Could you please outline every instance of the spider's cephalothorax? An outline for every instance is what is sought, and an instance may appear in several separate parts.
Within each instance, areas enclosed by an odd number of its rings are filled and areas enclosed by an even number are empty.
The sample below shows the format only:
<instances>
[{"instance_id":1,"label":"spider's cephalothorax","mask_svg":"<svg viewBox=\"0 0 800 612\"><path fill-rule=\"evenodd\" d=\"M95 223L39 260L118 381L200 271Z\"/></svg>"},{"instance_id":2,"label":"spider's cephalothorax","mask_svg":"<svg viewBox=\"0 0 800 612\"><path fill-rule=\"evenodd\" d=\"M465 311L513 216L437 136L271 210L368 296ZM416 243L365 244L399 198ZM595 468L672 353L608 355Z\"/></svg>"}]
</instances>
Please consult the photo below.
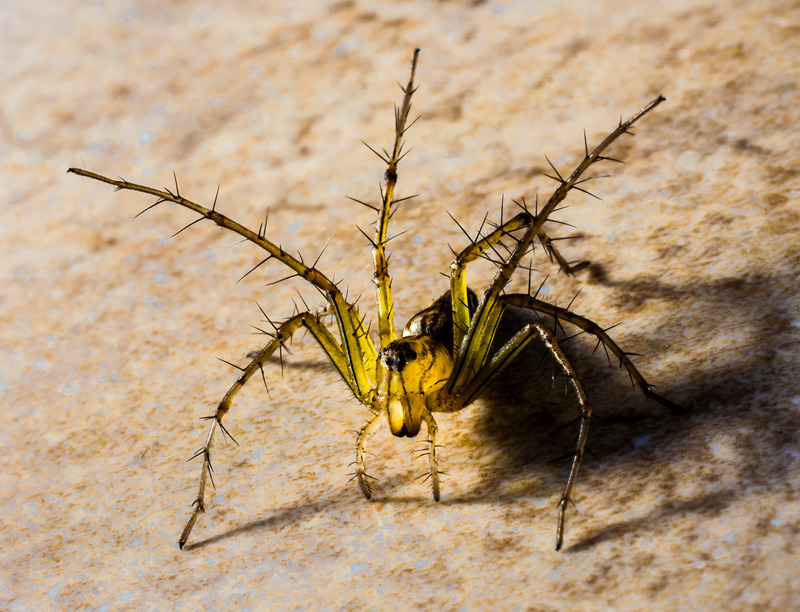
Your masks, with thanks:
<instances>
[{"instance_id":1,"label":"spider's cephalothorax","mask_svg":"<svg viewBox=\"0 0 800 612\"><path fill-rule=\"evenodd\" d=\"M452 370L453 362L450 352L440 343L427 336L420 335L400 338L393 341L380 351L377 375L376 398L372 406L377 415L386 415L391 433L399 437L415 437L419 432L422 421L431 422L430 413L438 410L440 392Z\"/></svg>"},{"instance_id":2,"label":"spider's cephalothorax","mask_svg":"<svg viewBox=\"0 0 800 612\"><path fill-rule=\"evenodd\" d=\"M566 179L553 169L558 186L542 208L532 213L523 205L515 217L499 223L492 232L481 233L458 254L450 269L450 290L410 320L400 338L394 330L392 293L386 249L388 223L394 208L398 163L402 159L403 138L407 128L419 50L415 51L401 106L395 111L395 135L393 149L377 155L386 163L385 184L379 206L362 203L378 213L373 248L378 317L378 348L368 333L361 316L336 285L314 265L309 266L266 237L266 223L255 232L216 211L216 197L210 209L181 197L178 188L160 190L74 168L68 171L113 185L118 189L142 192L157 197L155 205L170 201L191 210L262 248L268 256L251 270L274 258L323 293L329 305L322 311L298 312L278 326L265 347L254 353L209 419L211 424L204 446L194 455L203 459L195 507L180 537L179 546L184 546L200 513L204 512L206 482L211 478L211 450L217 429L229 436L222 422L238 392L274 352L280 349L301 326L312 334L356 398L375 414L359 432L356 450L356 474L361 490L368 499L372 493L364 459L367 438L386 420L393 435L415 437L426 424L430 478L434 498L439 500L440 488L437 454L437 427L433 412L455 412L472 403L485 388L532 340L539 338L548 349L574 389L579 409L579 429L570 472L559 504L556 549L562 546L566 512L584 451L592 411L591 404L577 374L558 344L555 331L565 322L595 337L616 358L647 397L675 411L679 407L655 393L627 356L599 325L567 308L556 306L529 293L508 294L503 291L524 256L538 246L569 275L584 265L569 266L546 233L545 223L572 189L583 190L579 185L586 170L598 161L613 159L602 155L608 146L642 117L665 99L659 96L626 122L621 122L591 153L586 146L584 159ZM498 269L490 286L479 297L466 287L466 266L491 250L496 256L502 240L509 254L492 259ZM494 345L495 333L506 305L533 311L553 322L550 327L541 322L528 323L498 348ZM328 314L336 321L338 340L323 322Z\"/></svg>"}]
</instances>

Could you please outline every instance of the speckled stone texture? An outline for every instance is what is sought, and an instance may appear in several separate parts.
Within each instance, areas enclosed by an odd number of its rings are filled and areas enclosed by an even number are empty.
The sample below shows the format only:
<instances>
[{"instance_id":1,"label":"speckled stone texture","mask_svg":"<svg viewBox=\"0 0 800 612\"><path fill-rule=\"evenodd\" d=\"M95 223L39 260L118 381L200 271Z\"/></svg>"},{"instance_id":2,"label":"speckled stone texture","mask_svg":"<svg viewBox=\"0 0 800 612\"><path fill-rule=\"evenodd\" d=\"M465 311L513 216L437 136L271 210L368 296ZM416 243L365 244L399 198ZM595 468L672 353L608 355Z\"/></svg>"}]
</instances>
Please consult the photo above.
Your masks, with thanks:
<instances>
[{"instance_id":1,"label":"speckled stone texture","mask_svg":"<svg viewBox=\"0 0 800 612\"><path fill-rule=\"evenodd\" d=\"M288 609L788 609L800 596L798 314L800 143L800 4L787 2L631 2L339 2L32 2L0 5L2 37L0 264L0 394L5 417L0 428L0 606L4 609L118 609L215 608ZM576 279L566 278L543 258L535 259L534 284L549 274L545 297L565 305L582 287L573 307L612 331L658 391L691 409L678 418L631 391L627 376L578 339L568 348L590 390L597 414L561 553L554 553L556 505L569 469L576 403L535 348L477 406L440 418L443 500L435 505L412 452L422 441L391 438L385 426L370 441L369 469L378 480L373 501L365 501L350 477L356 430L368 417L309 338L295 340L282 377L277 360L265 370L271 396L257 382L245 390L226 423L240 445L217 445L215 491L184 552L175 545L194 496L199 465L185 461L203 442L209 414L237 373L214 357L239 363L262 342L250 325L262 325L256 301L277 321L291 313L298 288L312 307L323 303L314 291L295 281L266 286L287 273L274 263L235 283L262 255L206 222L169 239L194 216L167 204L133 220L152 201L64 173L72 165L157 186L171 186L175 170L183 195L208 204L220 184L219 209L256 229L269 207L269 237L312 261L333 234L320 266L373 314L371 256L357 225L368 230L373 214L344 197L375 200L384 168L360 141L384 148L392 142L392 111L414 47L422 47L414 108L422 117L407 135L411 151L400 167L399 196L418 194L395 214L391 262L399 323L446 289L450 251L467 241L447 212L474 234L487 211L497 220L501 201L550 193L546 155L561 172L569 172L583 154L583 129L591 145L660 93L668 99L609 152L627 163L599 166L588 186L602 201L574 193L558 219L576 226L552 231L583 238L561 244L570 259L593 261ZM492 269L476 265L469 278L476 290L485 286Z\"/></svg>"}]
</instances>

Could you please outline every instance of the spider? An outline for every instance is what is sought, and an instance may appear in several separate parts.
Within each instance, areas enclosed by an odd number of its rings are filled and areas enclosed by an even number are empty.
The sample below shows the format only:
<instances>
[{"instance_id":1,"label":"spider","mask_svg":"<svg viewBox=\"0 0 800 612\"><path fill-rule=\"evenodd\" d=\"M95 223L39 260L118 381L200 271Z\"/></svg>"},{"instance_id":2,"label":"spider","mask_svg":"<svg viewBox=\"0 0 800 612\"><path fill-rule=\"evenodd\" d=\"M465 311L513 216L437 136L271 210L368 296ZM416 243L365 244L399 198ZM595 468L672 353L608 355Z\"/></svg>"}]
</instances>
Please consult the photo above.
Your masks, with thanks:
<instances>
[{"instance_id":1,"label":"spider","mask_svg":"<svg viewBox=\"0 0 800 612\"><path fill-rule=\"evenodd\" d=\"M656 393L628 357L600 326L582 315L539 299L537 293L505 294L504 289L523 258L538 245L569 276L586 264L570 265L561 255L543 227L572 189L583 191L581 178L590 166L602 160L619 161L603 155L607 147L665 99L661 95L615 129L590 153L584 134L585 157L566 179L550 164L559 185L541 209L531 213L522 201L518 215L479 235L457 255L450 267L450 290L412 318L398 337L393 318L393 302L386 247L388 223L400 199L395 199L399 163L404 156L404 135L415 121L408 122L419 51L413 53L410 76L399 108L395 107L394 142L391 151L378 152L368 146L386 165L380 205L363 204L377 211L376 233L371 241L374 264L379 343L376 347L355 304L348 302L337 284L315 266L305 264L266 237L266 222L255 232L216 210L218 192L210 209L184 198L177 188L160 190L72 167L67 171L113 185L117 188L153 195L157 201L142 212L168 201L192 210L201 216L183 229L206 218L262 248L268 255L247 274L274 258L317 289L327 301L326 309L298 312L277 326L264 348L247 356L251 359L208 419L211 423L204 445L191 457L203 459L198 490L191 515L179 538L180 549L185 545L200 514L204 513L207 480L212 480L211 450L217 430L235 442L222 423L238 393L258 370L264 377L263 364L279 349L302 327L314 338L355 397L371 411L372 417L358 433L354 475L365 498L372 497L371 477L365 468L366 440L386 421L393 436L414 438L426 426L429 475L434 501L440 498L436 412L457 412L474 402L491 381L518 356L526 345L538 338L551 353L577 397L579 428L569 473L559 504L555 550L562 548L566 515L586 444L593 407L576 372L559 345L556 333L564 321L597 339L597 345L614 355L646 397L676 412L680 407ZM506 239L512 239L507 254L493 260L498 269L490 286L479 296L467 287L466 268L478 258L489 258ZM498 348L492 344L506 306L528 309L553 321L550 327L539 321L528 323ZM332 317L338 330L338 340L324 324L325 317Z\"/></svg>"}]
</instances>

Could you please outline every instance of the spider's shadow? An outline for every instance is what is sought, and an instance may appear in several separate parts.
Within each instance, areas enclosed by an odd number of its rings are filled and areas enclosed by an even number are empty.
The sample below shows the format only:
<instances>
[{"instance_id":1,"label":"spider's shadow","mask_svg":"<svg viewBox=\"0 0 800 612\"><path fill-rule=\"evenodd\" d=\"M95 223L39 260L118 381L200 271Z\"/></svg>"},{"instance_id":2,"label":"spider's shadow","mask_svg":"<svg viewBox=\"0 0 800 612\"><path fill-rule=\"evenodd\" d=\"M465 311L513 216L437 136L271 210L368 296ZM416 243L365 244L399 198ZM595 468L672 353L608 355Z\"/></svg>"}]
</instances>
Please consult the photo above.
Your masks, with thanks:
<instances>
[{"instance_id":1,"label":"spider's shadow","mask_svg":"<svg viewBox=\"0 0 800 612\"><path fill-rule=\"evenodd\" d=\"M787 277L750 276L720 279L696 285L676 287L655 280L613 283L595 269L595 280L618 287L620 304L635 306L655 297L672 303L674 315L645 337L637 336L637 346L622 345L623 350L643 353L635 362L650 383L659 384L659 392L688 409L686 414L675 415L654 402L646 402L639 390L632 390L626 373L610 367L601 351L593 355L594 343L570 342L564 349L588 389L595 408L586 454L577 483L579 495L603 495L603 490L587 490L580 484L609 471L647 477L684 461L699 462L697 474L714 461L706 445L686 442L699 437L710 441L724 429L734 439L736 479L698 488L704 491L686 500L668 489L647 517L632 520L625 516L625 506L620 506L620 522L606 526L570 548L575 552L634 529L646 532L648 528L683 514L721 514L748 485L781 486L792 466L783 459L790 449L797 449L800 416L776 399L796 376L790 359L780 359L781 352L791 354L798 334L793 315L792 281ZM487 391L474 422L476 444L495 450L474 492L452 502L463 503L502 498L503 483L521 475L530 479L530 495L550 495L563 491L577 432L577 404L563 377L556 376L553 361L540 346L533 346L512 365L500 383ZM647 362L659 359L665 344L679 348L685 341L682 330L706 331L709 336L747 330L745 344L721 356L697 350L693 363L670 380L656 380L648 371ZM641 489L648 483L630 483L631 487Z\"/></svg>"},{"instance_id":2,"label":"spider's shadow","mask_svg":"<svg viewBox=\"0 0 800 612\"><path fill-rule=\"evenodd\" d=\"M611 370L601 354L592 355L593 344L569 343L565 349L591 394L597 418L593 420L586 454L577 485L578 496L605 495L605 503L618 505L619 521L601 526L578 542L567 536L566 552L578 553L608 540L632 533L643 534L682 515L718 516L738 498L745 484L770 486L782 482L793 465L782 459L790 449L797 449L800 415L774 399L773 387L796 378L789 360L775 357L780 350L788 352L798 333L793 326L793 298L791 290L775 291L774 287L793 287L788 278L749 276L675 288L655 280L615 284L624 303L634 305L653 297L670 301L675 314L632 347L623 342L623 349L642 352L636 364L651 383L660 383L659 392L687 408L688 413L676 416L633 390L623 370L609 377ZM480 481L468 494L446 498L447 504L514 503L521 497L560 494L566 480L577 427L569 424L578 413L571 390L564 393L565 379L557 377L552 385L553 363L542 347L534 344L484 396L472 419L474 443L491 457L482 463ZM735 440L737 479L713 485L688 499L665 494L644 517L629 518L624 504L596 486L587 490L585 483L609 471L632 473L631 486L642 486L633 480L686 460L705 463L709 456L707 446L698 449L697 438L711 438L722 429L739 432ZM749 327L748 342L725 361L701 354L695 361L703 366L686 367L671 380L654 380L646 365L663 354L663 345L682 346L684 328L716 330L724 320L724 330ZM277 528L323 509L351 502L331 493L185 547L192 550L241 533ZM519 476L531 482L523 493L504 493L506 483ZM518 328L513 325L504 329L506 338ZM316 361L307 367L327 366ZM610 282L599 274L599 282Z\"/></svg>"}]
</instances>

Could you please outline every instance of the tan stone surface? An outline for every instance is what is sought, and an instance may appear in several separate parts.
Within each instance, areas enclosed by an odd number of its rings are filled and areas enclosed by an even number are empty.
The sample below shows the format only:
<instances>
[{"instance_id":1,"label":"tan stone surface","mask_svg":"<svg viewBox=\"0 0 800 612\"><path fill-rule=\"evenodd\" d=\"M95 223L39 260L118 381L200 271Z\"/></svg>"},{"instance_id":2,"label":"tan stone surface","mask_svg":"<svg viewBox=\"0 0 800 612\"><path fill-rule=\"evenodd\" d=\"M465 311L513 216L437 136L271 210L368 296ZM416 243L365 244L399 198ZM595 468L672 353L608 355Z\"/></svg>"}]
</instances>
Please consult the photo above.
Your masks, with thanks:
<instances>
[{"instance_id":1,"label":"tan stone surface","mask_svg":"<svg viewBox=\"0 0 800 612\"><path fill-rule=\"evenodd\" d=\"M0 607L36 609L210 607L268 609L598 609L785 608L800 595L798 473L798 270L800 13L796 2L674 2L669 9L637 2L547 3L143 2L3 4L0 115L2 145L0 398L6 415L0 428ZM205 223L168 239L193 216L168 205L133 219L150 201L64 173L73 164L161 187L177 172L184 195L209 203L219 182L221 210L255 228L269 206L271 237L311 259L334 233L320 267L348 285L371 313L371 257L355 224L368 228L372 214L344 197L375 198L383 168L359 142L389 146L392 107L414 46L422 47L416 108L423 116L408 136L413 149L401 167L400 195L421 194L397 213L394 228L412 230L392 243L398 319L404 319L445 288L450 249L465 243L447 210L473 232L501 199L551 191L544 154L566 172L580 159L584 127L591 145L660 92L669 99L612 150L627 162L596 171L612 175L590 184L603 201L574 196L561 216L586 237L563 246L573 259L591 258L593 267L571 281L540 260L536 279L550 272L549 296L566 302L583 286L575 308L605 325L621 322L614 335L665 395L692 407L687 417L673 417L629 389L625 375L576 344L572 353L591 387L598 414L561 554L553 552L556 506L569 464L553 460L570 451L574 400L548 388L551 366L534 354L484 402L440 421L446 477L441 504L433 504L411 452L420 442L394 439L382 428L371 443L370 471L379 478L375 499L368 503L349 480L355 430L366 418L314 345L297 340L283 380L277 363L267 371L271 400L257 383L245 391L227 423L241 447L219 445L215 465L218 490L185 552L175 546L194 494L198 465L184 461L202 443L208 415L236 374L214 357L240 362L258 345L256 300L276 319L290 315L296 288L316 306L321 299L300 283L264 286L285 274L276 264L236 284L260 253ZM471 275L478 289L488 276L485 269Z\"/></svg>"}]
</instances>

